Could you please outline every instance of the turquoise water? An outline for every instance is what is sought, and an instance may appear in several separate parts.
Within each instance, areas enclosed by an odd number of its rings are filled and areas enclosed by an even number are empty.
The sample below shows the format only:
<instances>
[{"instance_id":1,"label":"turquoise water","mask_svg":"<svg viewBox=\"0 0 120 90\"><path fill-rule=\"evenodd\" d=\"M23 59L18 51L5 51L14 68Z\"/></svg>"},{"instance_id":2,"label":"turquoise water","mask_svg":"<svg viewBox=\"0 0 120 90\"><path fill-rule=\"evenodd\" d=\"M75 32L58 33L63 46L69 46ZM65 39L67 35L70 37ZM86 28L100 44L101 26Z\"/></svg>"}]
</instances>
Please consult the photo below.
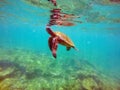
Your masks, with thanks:
<instances>
[{"instance_id":1,"label":"turquoise water","mask_svg":"<svg viewBox=\"0 0 120 90\"><path fill-rule=\"evenodd\" d=\"M70 27L60 26L52 26L53 31L59 31L65 33L73 41L75 45L79 50L80 51L76 51L73 49L69 50L71 51L66 51L65 47L60 45L58 46L57 55L57 59L53 58L50 49L49 51L48 42L49 34L47 33L45 29L47 24L49 20L49 14L50 16L49 10L54 7L46 0L34 0L25 0L27 1L21 0L2 0L0 3L0 51L0 60L6 60L6 56L8 60L13 61L12 59L14 55L13 54L20 55L21 57L25 55L23 54L33 55L28 53L34 53L37 57L42 58L41 56L42 54L46 55L46 60L48 55L50 59L49 63L50 62L60 64L68 64L68 67L72 66L74 60L82 61L86 61L92 65L99 71L103 73L107 76L109 76L116 80L120 80L119 75L120 77L120 21L120 3L110 2L108 1L110 0L103 0L100 2L96 0L91 0L91 2L86 0L70 0L69 2L71 6L68 5L68 0L66 0L62 1L58 0L58 5L61 5L61 6L57 6L61 8L62 8L63 12L68 13L73 13L76 15L80 15L80 18L76 19L75 24L75 25ZM70 90L68 89L36 89L31 87L27 90ZM14 61L17 63L18 62L24 63L23 66L27 66L27 65L29 61L25 57L23 61ZM94 89L86 88L88 89L84 89L85 90L119 90L119 88L117 89ZM43 62L45 61L40 59L38 60L34 59L33 64L35 64L35 62ZM12 50L12 55L11 57L8 53L9 50ZM36 68L42 68L36 64ZM70 89L72 90L84 90L80 89ZM55 68L56 64L53 65L55 66L49 68ZM56 71L59 71L59 68L56 68ZM77 21L82 21L82 23L76 22ZM48 68L48 66L47 65L43 68ZM16 52L16 50L20 50L20 52ZM67 68L65 67L61 67L65 69ZM1 88L0 89L1 90L6 90ZM63 7L62 5L64 2L64 6ZM1 87L2 84L0 84L0 88ZM80 3L75 3L75 2L79 2ZM20 89L15 89L15 90L19 90ZM43 4L38 4L41 3ZM73 70L74 72L74 67ZM5 89L8 90L10 89Z\"/></svg>"}]
</instances>

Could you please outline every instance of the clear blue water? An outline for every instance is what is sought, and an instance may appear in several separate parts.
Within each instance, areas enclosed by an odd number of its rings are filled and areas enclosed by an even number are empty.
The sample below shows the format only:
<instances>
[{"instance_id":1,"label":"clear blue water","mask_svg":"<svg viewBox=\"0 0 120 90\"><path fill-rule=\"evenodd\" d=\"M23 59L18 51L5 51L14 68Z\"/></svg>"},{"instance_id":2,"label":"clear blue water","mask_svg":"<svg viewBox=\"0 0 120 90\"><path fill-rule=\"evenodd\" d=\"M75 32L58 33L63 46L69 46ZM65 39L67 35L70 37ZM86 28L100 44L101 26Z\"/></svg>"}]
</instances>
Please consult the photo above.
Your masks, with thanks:
<instances>
[{"instance_id":1,"label":"clear blue water","mask_svg":"<svg viewBox=\"0 0 120 90\"><path fill-rule=\"evenodd\" d=\"M57 58L58 62L61 58L74 58L78 60L86 60L96 67L100 70L101 70L107 74L112 75L110 76L115 76L119 77L120 75L120 10L120 4L111 3L109 4L106 3L102 4L96 1L97 2L92 4L92 9L88 10L90 11L82 11L85 12L81 14L81 18L82 23L79 23L75 22L75 26L68 27L60 26L52 26L53 31L58 31L58 30L64 33L69 36L72 41L73 39L73 41L75 45L79 50L80 51L76 51L72 49L68 52L64 46L59 45L57 53ZM0 2L0 46L4 48L10 48L8 49L15 48L22 48L27 49L41 53L48 54L46 55L51 55L52 60L56 60L52 57L51 51L49 49L48 44L48 40L49 36L45 29L48 22L50 13L49 12L50 9L45 7L40 7L33 5L28 4L21 0L4 0ZM79 11L73 11L78 14ZM99 17L102 17L103 15L103 19L99 19ZM9 3L2 2L6 1Z\"/></svg>"}]
</instances>

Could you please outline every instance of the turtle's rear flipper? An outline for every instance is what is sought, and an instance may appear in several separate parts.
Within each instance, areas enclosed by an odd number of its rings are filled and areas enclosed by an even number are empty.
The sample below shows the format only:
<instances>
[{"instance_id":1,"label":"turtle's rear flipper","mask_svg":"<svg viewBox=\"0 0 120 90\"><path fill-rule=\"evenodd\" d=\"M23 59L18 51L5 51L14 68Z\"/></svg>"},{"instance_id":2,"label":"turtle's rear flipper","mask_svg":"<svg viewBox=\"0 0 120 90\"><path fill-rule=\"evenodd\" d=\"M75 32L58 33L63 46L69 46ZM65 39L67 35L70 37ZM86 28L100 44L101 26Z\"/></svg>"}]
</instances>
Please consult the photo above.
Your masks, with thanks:
<instances>
[{"instance_id":1,"label":"turtle's rear flipper","mask_svg":"<svg viewBox=\"0 0 120 90\"><path fill-rule=\"evenodd\" d=\"M68 52L71 48L72 47L66 47L66 49Z\"/></svg>"}]
</instances>

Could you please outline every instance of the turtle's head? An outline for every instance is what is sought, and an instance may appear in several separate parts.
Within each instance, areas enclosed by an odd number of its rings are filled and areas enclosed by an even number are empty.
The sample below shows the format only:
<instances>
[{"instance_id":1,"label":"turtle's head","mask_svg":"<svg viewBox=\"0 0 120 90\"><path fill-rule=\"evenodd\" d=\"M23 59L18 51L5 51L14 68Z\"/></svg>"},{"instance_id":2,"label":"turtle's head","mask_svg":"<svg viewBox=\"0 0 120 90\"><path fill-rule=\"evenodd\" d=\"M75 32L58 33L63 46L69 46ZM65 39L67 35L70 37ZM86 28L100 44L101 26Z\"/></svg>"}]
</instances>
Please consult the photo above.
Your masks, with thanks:
<instances>
[{"instance_id":1,"label":"turtle's head","mask_svg":"<svg viewBox=\"0 0 120 90\"><path fill-rule=\"evenodd\" d=\"M48 25L47 24L46 30L48 33L49 34L54 37L56 36L56 35Z\"/></svg>"}]
</instances>

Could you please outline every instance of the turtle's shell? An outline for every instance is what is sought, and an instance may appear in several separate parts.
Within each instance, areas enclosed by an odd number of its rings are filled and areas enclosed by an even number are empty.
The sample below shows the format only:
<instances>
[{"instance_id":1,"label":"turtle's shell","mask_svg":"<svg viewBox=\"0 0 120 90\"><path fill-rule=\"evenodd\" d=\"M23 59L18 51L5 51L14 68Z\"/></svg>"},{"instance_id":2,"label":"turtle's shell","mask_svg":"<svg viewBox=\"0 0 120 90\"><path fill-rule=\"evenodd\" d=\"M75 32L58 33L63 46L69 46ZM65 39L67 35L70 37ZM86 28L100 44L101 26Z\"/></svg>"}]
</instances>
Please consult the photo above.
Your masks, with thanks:
<instances>
[{"instance_id":1,"label":"turtle's shell","mask_svg":"<svg viewBox=\"0 0 120 90\"><path fill-rule=\"evenodd\" d=\"M71 39L64 34L60 32L54 32L56 35L57 36L61 39L61 43L60 41L59 43L66 46L67 47L75 47L74 43L71 41Z\"/></svg>"}]
</instances>

